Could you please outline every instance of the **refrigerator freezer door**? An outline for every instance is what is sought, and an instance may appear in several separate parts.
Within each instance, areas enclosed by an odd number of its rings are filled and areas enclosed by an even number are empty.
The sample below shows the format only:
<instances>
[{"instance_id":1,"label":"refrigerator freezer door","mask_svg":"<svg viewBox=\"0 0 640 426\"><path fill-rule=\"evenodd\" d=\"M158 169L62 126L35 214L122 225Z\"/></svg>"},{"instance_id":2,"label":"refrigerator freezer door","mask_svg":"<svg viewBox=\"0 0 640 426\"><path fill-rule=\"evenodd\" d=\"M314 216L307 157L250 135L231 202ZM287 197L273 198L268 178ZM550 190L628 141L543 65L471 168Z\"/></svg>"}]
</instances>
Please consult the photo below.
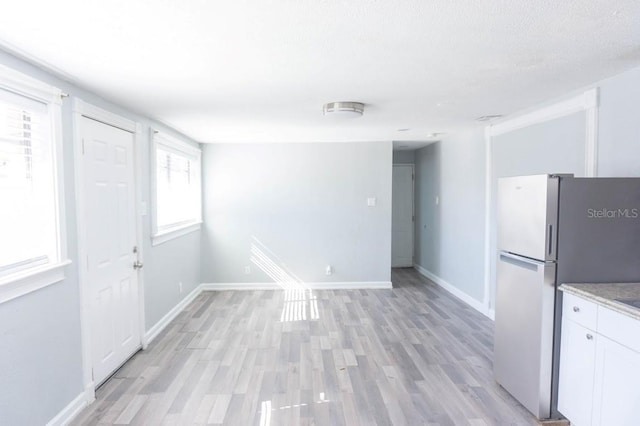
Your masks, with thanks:
<instances>
[{"instance_id":1,"label":"refrigerator freezer door","mask_svg":"<svg viewBox=\"0 0 640 426\"><path fill-rule=\"evenodd\" d=\"M558 255L558 283L575 282L640 282L640 178L576 178L574 179L562 179L560 185L560 197Z\"/></svg>"},{"instance_id":2,"label":"refrigerator freezer door","mask_svg":"<svg viewBox=\"0 0 640 426\"><path fill-rule=\"evenodd\" d=\"M541 262L502 252L499 256L496 295L494 358L494 378L525 407L540 419L550 418L551 406L552 357L554 324L555 274L555 262Z\"/></svg>"},{"instance_id":3,"label":"refrigerator freezer door","mask_svg":"<svg viewBox=\"0 0 640 426\"><path fill-rule=\"evenodd\" d=\"M498 230L497 249L539 260L556 260L556 241L558 198L558 178L547 175L533 175L531 176L509 177L499 179L498 186L497 226Z\"/></svg>"}]
</instances>

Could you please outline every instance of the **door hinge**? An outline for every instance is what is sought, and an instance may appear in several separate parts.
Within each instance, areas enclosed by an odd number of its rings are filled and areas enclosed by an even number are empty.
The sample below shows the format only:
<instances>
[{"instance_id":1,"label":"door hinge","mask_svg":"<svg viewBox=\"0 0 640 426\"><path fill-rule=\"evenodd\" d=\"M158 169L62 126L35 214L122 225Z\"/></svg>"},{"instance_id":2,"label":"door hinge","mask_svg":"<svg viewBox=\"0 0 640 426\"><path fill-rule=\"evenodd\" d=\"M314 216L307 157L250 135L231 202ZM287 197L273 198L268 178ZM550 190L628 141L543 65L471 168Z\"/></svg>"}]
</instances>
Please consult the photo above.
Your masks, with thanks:
<instances>
[{"instance_id":1,"label":"door hinge","mask_svg":"<svg viewBox=\"0 0 640 426\"><path fill-rule=\"evenodd\" d=\"M91 372L91 379L93 383L94 380L94 370L92 367Z\"/></svg>"},{"instance_id":2,"label":"door hinge","mask_svg":"<svg viewBox=\"0 0 640 426\"><path fill-rule=\"evenodd\" d=\"M413 214L412 216L412 222L416 221L415 220L415 216Z\"/></svg>"}]
</instances>

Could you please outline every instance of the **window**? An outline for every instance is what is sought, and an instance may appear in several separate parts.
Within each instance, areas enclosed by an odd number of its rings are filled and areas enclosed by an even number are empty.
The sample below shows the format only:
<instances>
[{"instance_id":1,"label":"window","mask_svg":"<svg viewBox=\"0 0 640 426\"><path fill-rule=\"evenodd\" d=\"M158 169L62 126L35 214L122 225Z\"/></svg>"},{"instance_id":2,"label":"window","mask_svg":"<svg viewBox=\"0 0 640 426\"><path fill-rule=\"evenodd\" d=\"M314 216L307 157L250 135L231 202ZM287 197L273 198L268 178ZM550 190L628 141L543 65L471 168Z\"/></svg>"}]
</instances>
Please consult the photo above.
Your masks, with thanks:
<instances>
[{"instance_id":1,"label":"window","mask_svg":"<svg viewBox=\"0 0 640 426\"><path fill-rule=\"evenodd\" d=\"M201 221L201 175L200 170L201 152L198 148L160 133L155 133L153 146L154 170L152 178L155 183L154 224L153 243L157 244L195 230L199 229Z\"/></svg>"},{"instance_id":2,"label":"window","mask_svg":"<svg viewBox=\"0 0 640 426\"><path fill-rule=\"evenodd\" d=\"M60 128L60 92L5 68L0 68L0 302L5 301L57 281L63 278L61 269L54 274L53 282L48 278L36 284L31 279L37 273L63 266L63 237L61 233L62 215L58 184L60 180L61 164L57 164L59 150L57 133Z\"/></svg>"}]
</instances>

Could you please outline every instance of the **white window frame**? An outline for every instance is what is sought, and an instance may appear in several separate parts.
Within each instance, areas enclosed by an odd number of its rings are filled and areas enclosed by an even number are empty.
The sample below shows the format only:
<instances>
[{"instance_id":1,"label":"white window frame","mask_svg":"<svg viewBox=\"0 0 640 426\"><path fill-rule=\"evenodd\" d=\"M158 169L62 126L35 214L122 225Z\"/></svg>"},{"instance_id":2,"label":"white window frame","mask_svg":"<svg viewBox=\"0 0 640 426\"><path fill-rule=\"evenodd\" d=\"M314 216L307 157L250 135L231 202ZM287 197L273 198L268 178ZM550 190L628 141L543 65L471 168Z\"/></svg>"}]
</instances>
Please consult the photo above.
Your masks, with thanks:
<instances>
[{"instance_id":1,"label":"white window frame","mask_svg":"<svg viewBox=\"0 0 640 426\"><path fill-rule=\"evenodd\" d=\"M37 80L4 66L0 66L0 88L24 97L46 104L49 116L53 173L53 180L56 220L57 257L56 261L42 265L30 267L0 278L0 304L56 283L63 281L65 277L64 268L72 262L67 258L66 222L64 189L62 127L61 117L62 93L59 89Z\"/></svg>"},{"instance_id":2,"label":"white window frame","mask_svg":"<svg viewBox=\"0 0 640 426\"><path fill-rule=\"evenodd\" d=\"M151 233L152 247L187 234L193 232L200 230L202 222L202 198L201 187L202 183L201 162L201 149L162 132L150 128L152 141L151 145L150 162L151 201L152 209L151 222L152 220L152 235ZM160 230L157 223L157 152L158 148L176 152L183 154L194 159L195 168L194 173L196 180L196 190L199 195L197 206L197 216L192 220L169 227Z\"/></svg>"}]
</instances>

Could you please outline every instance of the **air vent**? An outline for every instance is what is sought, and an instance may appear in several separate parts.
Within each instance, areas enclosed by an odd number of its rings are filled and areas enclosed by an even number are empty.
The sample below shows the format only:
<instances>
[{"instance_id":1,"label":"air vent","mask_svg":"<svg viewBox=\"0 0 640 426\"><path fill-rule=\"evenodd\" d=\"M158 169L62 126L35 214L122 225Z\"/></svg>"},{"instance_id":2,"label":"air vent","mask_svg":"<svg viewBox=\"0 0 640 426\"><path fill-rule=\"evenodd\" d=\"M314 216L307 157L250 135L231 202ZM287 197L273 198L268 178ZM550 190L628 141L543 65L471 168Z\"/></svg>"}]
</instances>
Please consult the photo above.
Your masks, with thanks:
<instances>
[{"instance_id":1,"label":"air vent","mask_svg":"<svg viewBox=\"0 0 640 426\"><path fill-rule=\"evenodd\" d=\"M496 114L492 115L484 115L477 118L475 120L479 122L486 122L495 119L500 118L503 116L500 114Z\"/></svg>"}]
</instances>

